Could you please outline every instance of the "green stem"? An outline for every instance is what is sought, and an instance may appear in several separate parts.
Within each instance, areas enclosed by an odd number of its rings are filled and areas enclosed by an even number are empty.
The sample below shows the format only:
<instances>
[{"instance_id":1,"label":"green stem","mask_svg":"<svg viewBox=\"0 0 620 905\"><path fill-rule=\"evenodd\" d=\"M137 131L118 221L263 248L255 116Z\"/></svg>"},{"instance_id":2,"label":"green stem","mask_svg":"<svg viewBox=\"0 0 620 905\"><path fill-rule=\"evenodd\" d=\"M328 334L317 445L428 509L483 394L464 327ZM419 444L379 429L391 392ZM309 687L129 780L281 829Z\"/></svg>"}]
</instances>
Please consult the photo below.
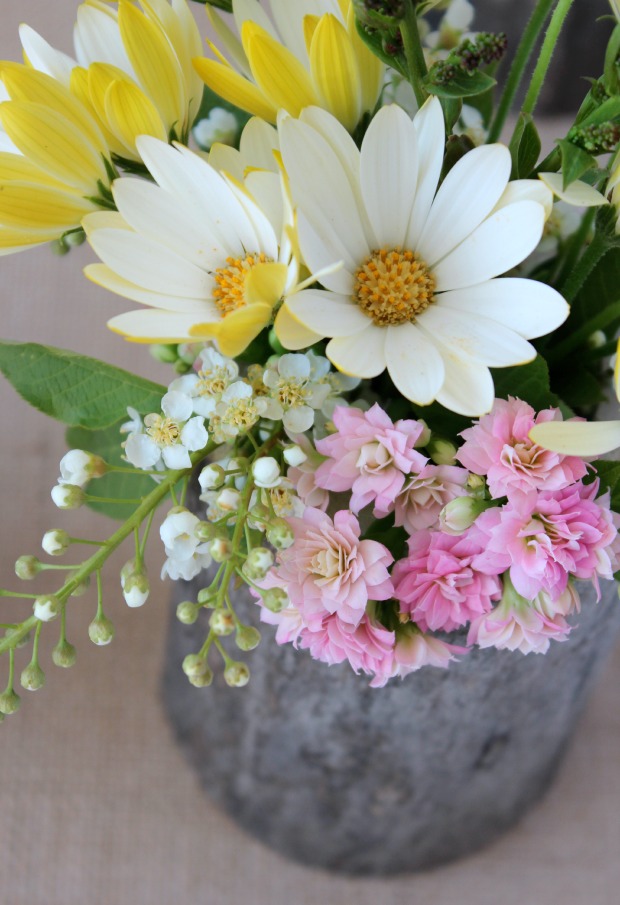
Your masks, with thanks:
<instances>
[{"instance_id":1,"label":"green stem","mask_svg":"<svg viewBox=\"0 0 620 905\"><path fill-rule=\"evenodd\" d=\"M558 285L563 287L567 281L575 265L575 263L583 246L585 245L592 228L597 210L594 206L586 211L578 228L566 243L563 254L559 259L556 272L551 281L552 285Z\"/></svg>"},{"instance_id":2,"label":"green stem","mask_svg":"<svg viewBox=\"0 0 620 905\"><path fill-rule=\"evenodd\" d=\"M546 355L547 360L551 363L563 360L581 345L586 343L589 337L598 330L601 330L620 318L620 302L608 307L593 318L580 328L576 330L567 338L549 351Z\"/></svg>"},{"instance_id":3,"label":"green stem","mask_svg":"<svg viewBox=\"0 0 620 905\"><path fill-rule=\"evenodd\" d=\"M86 561L79 568L56 595L65 600L79 585L95 571L100 569L113 551L133 532L136 525L140 525L144 520L168 495L172 487L188 472L185 468L168 474L141 502L132 514L109 539L105 547L97 551ZM9 637L0 639L0 654L13 649L40 621L33 615L27 620L21 623ZM191 455L193 465L209 454L216 446L211 442L205 449Z\"/></svg>"},{"instance_id":4,"label":"green stem","mask_svg":"<svg viewBox=\"0 0 620 905\"><path fill-rule=\"evenodd\" d=\"M559 0L550 21L541 50L521 112L531 115L534 112L551 60L554 51L557 44L560 32L574 0Z\"/></svg>"},{"instance_id":5,"label":"green stem","mask_svg":"<svg viewBox=\"0 0 620 905\"><path fill-rule=\"evenodd\" d=\"M426 63L420 38L415 7L413 3L409 0L406 6L405 18L400 26L400 30L409 74L409 79L415 94L418 106L422 106L428 97L426 90L422 87L422 82L427 73Z\"/></svg>"},{"instance_id":6,"label":"green stem","mask_svg":"<svg viewBox=\"0 0 620 905\"><path fill-rule=\"evenodd\" d=\"M582 256L573 266L563 283L558 285L558 290L568 302L572 303L588 277L594 268L609 248L608 239L599 233L595 233L593 239Z\"/></svg>"},{"instance_id":7,"label":"green stem","mask_svg":"<svg viewBox=\"0 0 620 905\"><path fill-rule=\"evenodd\" d=\"M492 124L490 128L487 142L496 142L500 137L507 117L511 109L529 61L555 0L539 0L529 20L517 50Z\"/></svg>"}]
</instances>

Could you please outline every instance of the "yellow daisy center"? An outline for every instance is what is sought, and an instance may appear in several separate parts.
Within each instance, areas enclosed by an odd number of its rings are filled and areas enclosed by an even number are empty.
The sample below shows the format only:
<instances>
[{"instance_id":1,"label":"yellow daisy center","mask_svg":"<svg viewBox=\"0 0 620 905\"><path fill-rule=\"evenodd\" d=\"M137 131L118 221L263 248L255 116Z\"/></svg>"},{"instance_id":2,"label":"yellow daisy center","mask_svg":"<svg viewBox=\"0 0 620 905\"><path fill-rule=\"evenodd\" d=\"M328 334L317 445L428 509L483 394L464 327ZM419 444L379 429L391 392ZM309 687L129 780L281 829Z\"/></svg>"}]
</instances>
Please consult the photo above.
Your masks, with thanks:
<instances>
[{"instance_id":1,"label":"yellow daisy center","mask_svg":"<svg viewBox=\"0 0 620 905\"><path fill-rule=\"evenodd\" d=\"M383 326L412 322L434 301L435 279L426 264L411 251L396 248L375 250L364 262L356 274L355 297L360 309L378 325Z\"/></svg>"},{"instance_id":2,"label":"yellow daisy center","mask_svg":"<svg viewBox=\"0 0 620 905\"><path fill-rule=\"evenodd\" d=\"M213 292L213 298L223 317L237 310L246 306L245 291L245 279L248 272L258 264L268 263L272 260L262 253L249 254L244 258L227 257L226 266L217 269L214 274L214 278L217 285Z\"/></svg>"}]
</instances>

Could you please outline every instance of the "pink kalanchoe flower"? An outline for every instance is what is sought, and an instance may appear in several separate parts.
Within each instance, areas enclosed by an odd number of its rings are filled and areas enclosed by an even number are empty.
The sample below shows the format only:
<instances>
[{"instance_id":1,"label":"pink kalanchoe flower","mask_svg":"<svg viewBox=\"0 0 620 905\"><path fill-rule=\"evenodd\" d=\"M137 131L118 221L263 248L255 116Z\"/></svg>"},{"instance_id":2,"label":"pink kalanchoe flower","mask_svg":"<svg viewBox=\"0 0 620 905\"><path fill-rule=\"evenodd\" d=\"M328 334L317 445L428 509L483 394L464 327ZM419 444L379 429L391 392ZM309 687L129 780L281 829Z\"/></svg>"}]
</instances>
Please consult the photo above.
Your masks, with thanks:
<instances>
[{"instance_id":1,"label":"pink kalanchoe flower","mask_svg":"<svg viewBox=\"0 0 620 905\"><path fill-rule=\"evenodd\" d=\"M413 447L427 430L426 426L414 420L401 420L394 424L379 405L375 403L369 411L339 406L334 410L333 421L337 429L336 433L316 442L318 451L329 458L316 470L315 479L317 486L333 491L352 491L350 505L352 511L356 513L373 501L376 513L387 512L404 485L406 475L420 472L428 460Z\"/></svg>"},{"instance_id":2,"label":"pink kalanchoe flower","mask_svg":"<svg viewBox=\"0 0 620 905\"><path fill-rule=\"evenodd\" d=\"M387 657L379 666L374 679L370 682L371 687L383 687L389 679L396 677L401 678L426 666L434 666L440 668L448 668L450 661L455 660L457 654L464 654L468 652L468 648L450 644L430 634L424 634L413 626L404 626L397 630L391 665Z\"/></svg>"},{"instance_id":3,"label":"pink kalanchoe flower","mask_svg":"<svg viewBox=\"0 0 620 905\"><path fill-rule=\"evenodd\" d=\"M271 580L286 589L293 606L299 609L306 625L311 614L317 617L336 613L342 620L356 626L362 619L369 600L386 600L392 596L393 587L387 568L393 561L392 555L384 545L372 540L360 540L360 526L356 517L346 509L336 513L333 520L321 510L307 507L302 518L288 518L296 539L293 545L279 554L279 562L270 572Z\"/></svg>"},{"instance_id":4,"label":"pink kalanchoe flower","mask_svg":"<svg viewBox=\"0 0 620 905\"><path fill-rule=\"evenodd\" d=\"M389 631L365 614L357 625L346 622L334 614L325 616L320 627L316 629L306 628L300 633L299 648L308 650L313 658L331 665L347 661L356 673L362 672L372 675L381 675L391 671L395 636L393 632Z\"/></svg>"},{"instance_id":5,"label":"pink kalanchoe flower","mask_svg":"<svg viewBox=\"0 0 620 905\"><path fill-rule=\"evenodd\" d=\"M392 574L394 585L394 595L401 605L401 611L408 613L422 631L437 630L451 631L465 624L477 616L490 610L494 601L501 597L501 584L497 575L481 573L474 565L475 559L482 553L483 547L469 531L457 536L423 530L413 535L408 541L409 555L395 564Z\"/></svg>"},{"instance_id":6,"label":"pink kalanchoe flower","mask_svg":"<svg viewBox=\"0 0 620 905\"><path fill-rule=\"evenodd\" d=\"M395 525L404 527L409 534L436 525L442 508L454 499L467 494L466 485L469 474L465 469L455 466L427 464L419 473L408 477L393 506L395 514ZM383 516L388 513L378 513Z\"/></svg>"},{"instance_id":7,"label":"pink kalanchoe flower","mask_svg":"<svg viewBox=\"0 0 620 905\"><path fill-rule=\"evenodd\" d=\"M554 491L562 489L586 476L587 466L581 458L574 456L565 456L540 447L529 439L529 432L536 424L563 419L558 409L547 409L536 414L533 408L519 399L509 398L509 400L496 399L492 411L480 419L478 423L462 432L465 442L458 452L457 457L464 466L476 474L486 476L492 498L498 499L507 496L510 501L515 503L534 500L538 490Z\"/></svg>"},{"instance_id":8,"label":"pink kalanchoe flower","mask_svg":"<svg viewBox=\"0 0 620 905\"><path fill-rule=\"evenodd\" d=\"M611 579L616 565L617 533L607 494L596 500L599 484L598 479L587 486L579 482L555 492L540 492L533 506L526 509L509 504L487 510L478 519L470 531L477 536L484 550L474 561L475 567L490 574L498 575L509 568L511 580L518 593L531 601L543 590L556 599L566 588L569 576L584 580L592 580L598 589L598 577Z\"/></svg>"},{"instance_id":9,"label":"pink kalanchoe flower","mask_svg":"<svg viewBox=\"0 0 620 905\"><path fill-rule=\"evenodd\" d=\"M544 591L539 594L530 602L518 594L507 577L505 581L505 592L500 604L489 613L481 615L472 621L468 635L468 644L476 644L482 648L494 647L499 649L518 650L524 654L533 653L546 653L551 641L565 641L572 629L566 621L566 617L581 608L578 593L570 583L555 601Z\"/></svg>"}]
</instances>

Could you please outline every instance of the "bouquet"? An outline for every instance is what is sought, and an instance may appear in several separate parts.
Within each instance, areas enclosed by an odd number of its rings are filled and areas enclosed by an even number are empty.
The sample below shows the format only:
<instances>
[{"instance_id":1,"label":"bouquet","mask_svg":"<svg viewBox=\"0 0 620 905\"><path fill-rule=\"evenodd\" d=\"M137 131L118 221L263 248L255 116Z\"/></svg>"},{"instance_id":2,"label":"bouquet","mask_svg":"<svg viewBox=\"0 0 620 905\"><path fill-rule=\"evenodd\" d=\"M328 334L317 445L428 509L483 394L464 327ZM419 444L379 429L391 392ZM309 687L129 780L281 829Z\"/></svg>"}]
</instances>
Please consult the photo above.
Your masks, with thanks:
<instances>
[{"instance_id":1,"label":"bouquet","mask_svg":"<svg viewBox=\"0 0 620 905\"><path fill-rule=\"evenodd\" d=\"M620 569L620 465L603 457L620 445L620 423L591 421L610 384L620 394L620 376L610 371L620 322L618 204L620 197L620 7L612 0L602 76L592 80L571 128L544 159L533 115L571 0L539 0L522 38L473 30L474 8L467 0L211 0L201 29L185 0L86 0L77 9L74 58L60 52L29 26L20 28L25 63L0 63L0 250L9 255L47 242L60 254L87 240L94 255L85 277L136 305L108 325L128 341L145 344L168 371L163 386L74 352L28 343L0 342L0 370L27 402L68 426L68 450L50 496L61 511L90 505L119 522L105 541L73 537L69 524L45 532L42 557L23 554L15 565L16 579L41 583L36 592L2 588L18 618L4 618L0 649L8 661L8 683L0 699L0 718L17 711L16 650L28 645L32 654L19 679L28 691L44 686L38 643L43 631L58 631L53 664L70 668L77 652L67 637L73 598L94 586L90 641L106 646L116 632L110 614L121 595L129 607L142 607L150 596L144 549L156 525L163 547L161 577L189 582L198 593L178 606L178 620L191 625L208 609L207 635L182 667L193 686L209 686L217 670L233 688L251 679L244 653L259 645L261 633L237 614L235 591L249 587L267 644L291 644L328 665L345 662L377 687L427 666L446 667L476 647L542 654L574 630L581 582L611 581ZM102 571L111 553L128 546L118 592ZM511 68L503 76L500 67L509 42L515 47ZM506 124L522 85L526 92L517 118ZM71 549L71 567L56 563Z\"/></svg>"}]
</instances>

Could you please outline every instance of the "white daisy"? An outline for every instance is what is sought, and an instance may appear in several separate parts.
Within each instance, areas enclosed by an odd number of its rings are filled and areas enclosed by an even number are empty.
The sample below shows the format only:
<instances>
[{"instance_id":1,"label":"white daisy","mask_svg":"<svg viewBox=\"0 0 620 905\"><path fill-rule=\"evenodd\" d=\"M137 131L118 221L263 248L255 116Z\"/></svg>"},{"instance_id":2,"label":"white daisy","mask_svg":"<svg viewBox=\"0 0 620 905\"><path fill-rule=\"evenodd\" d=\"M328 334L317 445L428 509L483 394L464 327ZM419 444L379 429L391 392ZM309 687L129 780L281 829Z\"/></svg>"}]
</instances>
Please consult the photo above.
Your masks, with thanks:
<instances>
[{"instance_id":1,"label":"white daisy","mask_svg":"<svg viewBox=\"0 0 620 905\"><path fill-rule=\"evenodd\" d=\"M511 158L504 145L488 145L471 150L454 166L438 189L444 149L444 121L439 101L433 97L412 120L398 106L383 107L372 120L360 151L334 117L313 107L298 120L283 116L279 126L281 149L298 211L300 247L305 262L313 274L322 271L321 282L326 288L302 290L287 299L287 309L300 324L323 337L331 337L326 354L339 371L368 379L388 370L395 386L407 398L423 406L437 400L449 409L473 417L491 409L495 392L489 369L532 361L537 352L527 339L549 333L566 319L569 306L551 287L528 279L495 278L513 268L533 251L541 237L552 194L540 183L529 181L509 183ZM342 268L325 274L325 268L340 258ZM300 348L286 336L287 348Z\"/></svg>"}]
</instances>

